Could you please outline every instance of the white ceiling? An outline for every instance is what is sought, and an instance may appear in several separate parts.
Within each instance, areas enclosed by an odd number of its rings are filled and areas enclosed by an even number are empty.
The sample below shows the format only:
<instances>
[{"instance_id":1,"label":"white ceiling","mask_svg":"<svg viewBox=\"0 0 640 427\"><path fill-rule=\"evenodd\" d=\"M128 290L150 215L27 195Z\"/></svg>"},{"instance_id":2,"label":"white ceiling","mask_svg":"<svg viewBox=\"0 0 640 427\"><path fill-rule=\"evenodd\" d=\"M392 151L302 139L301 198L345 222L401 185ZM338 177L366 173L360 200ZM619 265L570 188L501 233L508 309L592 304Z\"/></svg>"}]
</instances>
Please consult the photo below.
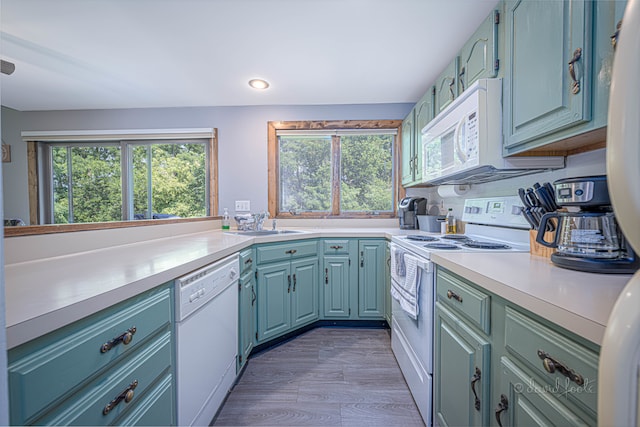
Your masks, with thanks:
<instances>
[{"instance_id":1,"label":"white ceiling","mask_svg":"<svg viewBox=\"0 0 640 427\"><path fill-rule=\"evenodd\" d=\"M0 14L1 43L0 56L16 65L14 74L1 76L1 104L21 111L44 110L201 106L348 104L414 102L418 99L499 0L57 0L2 0ZM252 90L246 82L255 77L267 79L272 85L267 91Z\"/></svg>"}]
</instances>

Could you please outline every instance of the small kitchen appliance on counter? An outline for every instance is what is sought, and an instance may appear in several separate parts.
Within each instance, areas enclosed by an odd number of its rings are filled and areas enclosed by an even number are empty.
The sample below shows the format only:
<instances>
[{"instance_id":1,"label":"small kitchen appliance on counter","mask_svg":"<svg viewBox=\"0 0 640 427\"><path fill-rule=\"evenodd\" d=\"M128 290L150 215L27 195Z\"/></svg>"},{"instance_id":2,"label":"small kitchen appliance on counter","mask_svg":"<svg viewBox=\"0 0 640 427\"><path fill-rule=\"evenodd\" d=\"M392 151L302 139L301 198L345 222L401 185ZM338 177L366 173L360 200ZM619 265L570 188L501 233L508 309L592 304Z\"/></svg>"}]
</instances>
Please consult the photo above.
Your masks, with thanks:
<instances>
[{"instance_id":1,"label":"small kitchen appliance on counter","mask_svg":"<svg viewBox=\"0 0 640 427\"><path fill-rule=\"evenodd\" d=\"M398 206L398 212L400 229L419 229L418 219L418 215L426 215L427 199L418 197L409 197L402 198Z\"/></svg>"},{"instance_id":2,"label":"small kitchen appliance on counter","mask_svg":"<svg viewBox=\"0 0 640 427\"><path fill-rule=\"evenodd\" d=\"M605 175L561 179L554 182L556 204L571 211L546 213L541 219L536 241L546 247L557 248L557 252L551 255L551 261L558 266L575 270L598 273L634 273L640 266L640 261L635 253L627 244L617 223L611 204ZM552 242L545 240L544 231L553 218L558 222ZM577 207L579 211L573 211Z\"/></svg>"}]
</instances>

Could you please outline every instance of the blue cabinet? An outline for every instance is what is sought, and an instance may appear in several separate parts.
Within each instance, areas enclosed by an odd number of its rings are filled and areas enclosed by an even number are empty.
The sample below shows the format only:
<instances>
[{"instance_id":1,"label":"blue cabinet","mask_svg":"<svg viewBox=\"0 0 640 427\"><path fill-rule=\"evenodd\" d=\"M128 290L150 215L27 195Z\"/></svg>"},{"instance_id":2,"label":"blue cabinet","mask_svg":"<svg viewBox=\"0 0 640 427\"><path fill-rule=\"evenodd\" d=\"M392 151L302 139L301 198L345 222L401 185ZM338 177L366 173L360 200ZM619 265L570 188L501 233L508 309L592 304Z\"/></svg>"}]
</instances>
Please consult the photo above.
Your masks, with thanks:
<instances>
[{"instance_id":1,"label":"blue cabinet","mask_svg":"<svg viewBox=\"0 0 640 427\"><path fill-rule=\"evenodd\" d=\"M160 425L175 424L174 380L173 296L171 283L160 287L88 317L9 351L9 365L10 423L16 425L46 424L65 425L107 425L123 423L125 419L152 419ZM169 400L162 408L162 417L147 411L154 411L159 407L153 403L156 398ZM127 398L118 400L118 396L127 394Z\"/></svg>"},{"instance_id":2,"label":"blue cabinet","mask_svg":"<svg viewBox=\"0 0 640 427\"><path fill-rule=\"evenodd\" d=\"M506 0L505 7L506 46L503 89L504 156L530 151L540 154L571 154L574 150L604 147L608 109L608 98L614 53L611 39L622 16L626 1L599 1L573 0L546 2L531 0Z\"/></svg>"},{"instance_id":3,"label":"blue cabinet","mask_svg":"<svg viewBox=\"0 0 640 427\"><path fill-rule=\"evenodd\" d=\"M447 66L436 79L435 84L435 115L437 115L444 110L447 106L451 104L458 95L458 90L459 58L457 55Z\"/></svg>"},{"instance_id":4,"label":"blue cabinet","mask_svg":"<svg viewBox=\"0 0 640 427\"><path fill-rule=\"evenodd\" d=\"M260 245L256 247L257 263L256 297L257 301L257 332L256 339L258 343L263 343L304 325L319 319L318 292L318 243L315 239L305 241Z\"/></svg>"},{"instance_id":5,"label":"blue cabinet","mask_svg":"<svg viewBox=\"0 0 640 427\"><path fill-rule=\"evenodd\" d=\"M461 49L459 53L458 92L461 93L476 81L483 78L493 78L497 76L500 65L498 53L498 32L500 20L500 14L498 10L494 10L482 23Z\"/></svg>"},{"instance_id":6,"label":"blue cabinet","mask_svg":"<svg viewBox=\"0 0 640 427\"><path fill-rule=\"evenodd\" d=\"M370 318L383 319L385 314L385 301L388 298L385 293L385 250L386 242L383 240L360 240L358 247L359 254L358 291L358 316L361 318Z\"/></svg>"}]
</instances>

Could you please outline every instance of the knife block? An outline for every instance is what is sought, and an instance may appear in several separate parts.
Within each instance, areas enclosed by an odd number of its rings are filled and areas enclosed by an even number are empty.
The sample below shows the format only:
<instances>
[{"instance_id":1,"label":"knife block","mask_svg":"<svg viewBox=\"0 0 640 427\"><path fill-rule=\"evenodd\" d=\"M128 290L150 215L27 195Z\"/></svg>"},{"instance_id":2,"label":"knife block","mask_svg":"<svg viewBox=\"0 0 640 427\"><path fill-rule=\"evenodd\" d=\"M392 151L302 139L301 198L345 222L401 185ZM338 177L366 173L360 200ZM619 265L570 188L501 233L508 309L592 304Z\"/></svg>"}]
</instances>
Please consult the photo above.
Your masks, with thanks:
<instances>
[{"instance_id":1,"label":"knife block","mask_svg":"<svg viewBox=\"0 0 640 427\"><path fill-rule=\"evenodd\" d=\"M540 244L536 242L537 230L529 230L530 246L530 254L543 257L549 258L552 254L556 252L556 248L549 248ZM545 232L545 240L549 241L554 239L554 232Z\"/></svg>"}]
</instances>

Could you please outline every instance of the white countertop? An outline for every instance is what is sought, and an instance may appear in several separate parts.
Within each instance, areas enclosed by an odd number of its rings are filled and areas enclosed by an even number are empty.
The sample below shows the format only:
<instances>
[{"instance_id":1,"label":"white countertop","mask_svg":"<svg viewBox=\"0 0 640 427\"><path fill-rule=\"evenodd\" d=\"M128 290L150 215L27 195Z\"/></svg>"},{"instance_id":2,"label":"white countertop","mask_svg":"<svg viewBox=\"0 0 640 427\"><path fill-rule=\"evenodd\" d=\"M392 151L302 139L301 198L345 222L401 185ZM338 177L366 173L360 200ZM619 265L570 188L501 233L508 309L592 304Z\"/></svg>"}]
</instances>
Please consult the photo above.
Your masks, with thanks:
<instances>
[{"instance_id":1,"label":"white countertop","mask_svg":"<svg viewBox=\"0 0 640 427\"><path fill-rule=\"evenodd\" d=\"M257 242L263 243L307 238L330 237L372 237L389 238L391 234L406 233L397 229L351 229L339 229L303 230L303 233L267 236L256 238L224 233L218 230L176 236L88 251L79 253L5 265L5 289L7 340L8 348L14 347L66 325L234 253Z\"/></svg>"},{"instance_id":2,"label":"white countertop","mask_svg":"<svg viewBox=\"0 0 640 427\"><path fill-rule=\"evenodd\" d=\"M632 275L598 274L574 271L555 266L546 258L525 253L466 253L438 252L431 255L432 261L502 297L550 321L599 345L601 344L608 318L621 291Z\"/></svg>"},{"instance_id":3,"label":"white countertop","mask_svg":"<svg viewBox=\"0 0 640 427\"><path fill-rule=\"evenodd\" d=\"M8 349L19 345L227 256L253 244L311 238L349 237L358 238L389 238L393 235L416 233L412 230L400 230L396 228L363 228L301 229L305 233L267 236L257 238L224 233L218 230L187 234L23 262L5 264L5 284L7 339ZM608 316L617 297L630 276L604 275L574 272L555 267L546 259L521 253L449 253L440 252L432 254L432 260L494 293L550 320L600 345Z\"/></svg>"}]
</instances>

